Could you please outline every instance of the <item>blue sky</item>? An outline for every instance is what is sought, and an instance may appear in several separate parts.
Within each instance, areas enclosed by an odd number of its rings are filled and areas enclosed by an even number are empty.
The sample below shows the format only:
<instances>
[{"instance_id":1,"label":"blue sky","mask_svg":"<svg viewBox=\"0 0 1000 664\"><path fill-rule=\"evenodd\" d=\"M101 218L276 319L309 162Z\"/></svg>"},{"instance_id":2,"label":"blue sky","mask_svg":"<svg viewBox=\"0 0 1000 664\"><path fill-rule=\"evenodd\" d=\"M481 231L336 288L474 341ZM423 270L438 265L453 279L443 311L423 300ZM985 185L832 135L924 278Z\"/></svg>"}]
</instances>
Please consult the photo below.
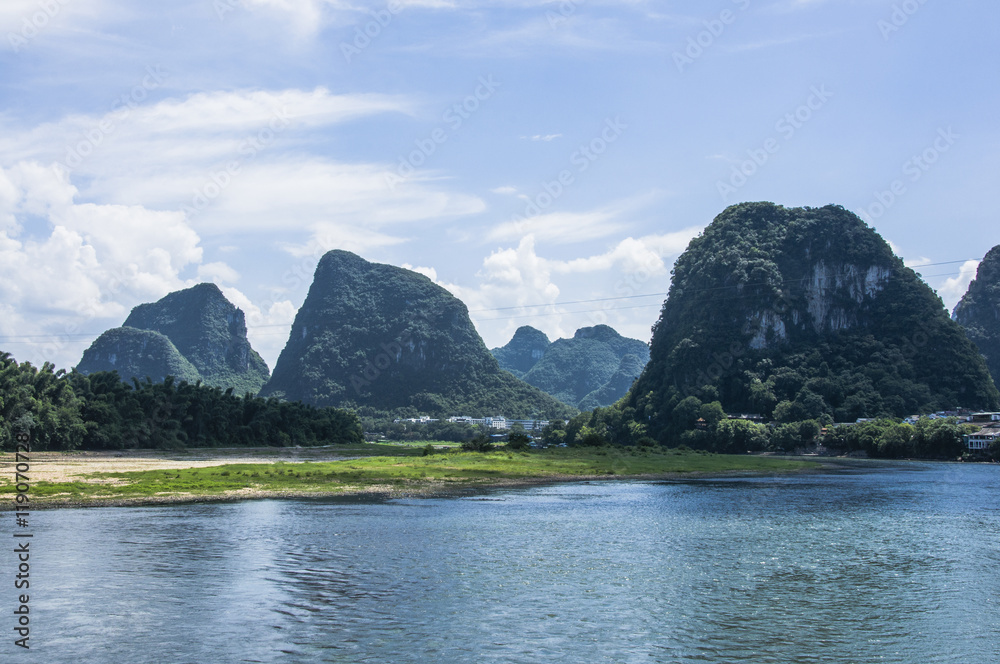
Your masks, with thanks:
<instances>
[{"instance_id":1,"label":"blue sky","mask_svg":"<svg viewBox=\"0 0 1000 664\"><path fill-rule=\"evenodd\" d=\"M730 203L763 199L790 206L840 204L864 217L911 265L936 264L919 269L950 307L957 302L985 251L1000 242L993 206L1000 160L996 112L1000 5L982 0L954 4L933 0L716 0L708 2L399 0L367 2L331 0L4 0L0 15L0 347L20 359L72 367L99 332L121 324L132 307L201 281L215 281L248 315L250 339L272 368L322 252L341 247L375 261L416 268L464 299L487 346L503 345L519 325L530 324L556 338L604 321L631 337L647 340L669 282L670 267L689 240Z\"/></svg>"}]
</instances>

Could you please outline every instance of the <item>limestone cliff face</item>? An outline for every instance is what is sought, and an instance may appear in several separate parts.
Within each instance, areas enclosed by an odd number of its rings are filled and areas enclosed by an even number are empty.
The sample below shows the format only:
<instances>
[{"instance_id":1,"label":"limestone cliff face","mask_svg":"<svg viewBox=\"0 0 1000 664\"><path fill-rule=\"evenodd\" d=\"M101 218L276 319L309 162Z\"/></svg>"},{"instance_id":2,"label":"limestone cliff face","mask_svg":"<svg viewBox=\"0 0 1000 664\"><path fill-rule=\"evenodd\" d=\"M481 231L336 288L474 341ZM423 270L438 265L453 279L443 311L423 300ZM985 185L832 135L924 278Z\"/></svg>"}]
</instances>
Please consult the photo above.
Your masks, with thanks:
<instances>
[{"instance_id":1,"label":"limestone cliff face","mask_svg":"<svg viewBox=\"0 0 1000 664\"><path fill-rule=\"evenodd\" d=\"M808 278L802 280L802 298L804 307L790 309L785 316L772 309L766 309L750 312L744 332L750 335L749 346L757 351L788 340L789 330L808 325L817 334L847 330L860 323L859 316L866 302L871 302L884 290L892 274L891 269L884 265L860 265L853 263L831 263L821 258L810 266Z\"/></svg>"},{"instance_id":2,"label":"limestone cliff face","mask_svg":"<svg viewBox=\"0 0 1000 664\"><path fill-rule=\"evenodd\" d=\"M269 377L269 370L262 359L251 346L247 338L247 329L243 312L228 301L216 285L205 283L191 288L171 293L155 303L141 304L134 308L121 329L142 330L158 333L170 341L171 346L195 371L194 380L200 379L206 384L226 389L232 387L237 394L258 392ZM130 380L129 372L107 360L108 354L98 346L92 353L89 349L78 369L87 372L117 369L124 380ZM98 356L106 359L97 361Z\"/></svg>"},{"instance_id":3,"label":"limestone cliff face","mask_svg":"<svg viewBox=\"0 0 1000 664\"><path fill-rule=\"evenodd\" d=\"M373 263L346 251L330 251L320 259L309 293L294 321L288 341L262 394L324 406L365 405L382 410L411 409L431 415L476 415L501 414L513 418L560 417L576 411L501 369L472 324L465 304L423 275L395 266Z\"/></svg>"},{"instance_id":4,"label":"limestone cliff face","mask_svg":"<svg viewBox=\"0 0 1000 664\"><path fill-rule=\"evenodd\" d=\"M689 396L720 401L729 410L770 414L779 403L804 405L801 411L815 417L825 414L840 421L884 414L904 415L937 406L987 407L1000 398L975 350L950 318L936 294L896 257L883 239L856 216L840 207L786 208L768 203L747 203L728 208L713 221L676 261L669 295L654 329L650 361L630 397L630 405L642 408L651 422L667 422L676 403Z\"/></svg>"},{"instance_id":5,"label":"limestone cliff face","mask_svg":"<svg viewBox=\"0 0 1000 664\"><path fill-rule=\"evenodd\" d=\"M995 383L1000 387L1000 246L996 246L988 252L978 267L976 278L971 282L967 292L955 308L953 318L963 326L969 339L973 341L983 355Z\"/></svg>"}]
</instances>

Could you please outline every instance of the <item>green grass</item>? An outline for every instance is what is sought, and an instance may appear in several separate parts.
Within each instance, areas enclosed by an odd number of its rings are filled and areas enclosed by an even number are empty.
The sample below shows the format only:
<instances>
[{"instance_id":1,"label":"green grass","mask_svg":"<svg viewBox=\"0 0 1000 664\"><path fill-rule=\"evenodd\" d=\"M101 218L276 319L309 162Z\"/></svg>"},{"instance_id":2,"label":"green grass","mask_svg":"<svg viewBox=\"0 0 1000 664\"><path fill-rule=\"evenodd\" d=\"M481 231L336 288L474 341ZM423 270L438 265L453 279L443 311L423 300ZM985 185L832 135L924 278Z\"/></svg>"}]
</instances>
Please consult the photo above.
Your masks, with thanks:
<instances>
[{"instance_id":1,"label":"green grass","mask_svg":"<svg viewBox=\"0 0 1000 664\"><path fill-rule=\"evenodd\" d=\"M408 456L371 456L350 460L292 463L236 464L190 469L93 473L79 481L64 483L37 482L31 485L31 499L42 503L66 500L83 503L115 499L138 499L168 496L213 497L231 491L250 488L262 491L327 494L347 493L374 487L392 490L414 491L445 486L483 485L501 479L520 480L567 476L595 476L663 475L670 473L719 473L742 471L773 473L797 470L807 467L811 462L747 456L719 455L691 452L569 448L519 453L500 451L488 453L452 452L423 456L412 456L417 450L407 449ZM13 486L0 487L0 496L13 493Z\"/></svg>"},{"instance_id":2,"label":"green grass","mask_svg":"<svg viewBox=\"0 0 1000 664\"><path fill-rule=\"evenodd\" d=\"M370 444L382 447L419 448L421 449L430 444L436 447L442 447L451 448L460 447L461 443L452 441L426 440L418 441L386 441Z\"/></svg>"}]
</instances>

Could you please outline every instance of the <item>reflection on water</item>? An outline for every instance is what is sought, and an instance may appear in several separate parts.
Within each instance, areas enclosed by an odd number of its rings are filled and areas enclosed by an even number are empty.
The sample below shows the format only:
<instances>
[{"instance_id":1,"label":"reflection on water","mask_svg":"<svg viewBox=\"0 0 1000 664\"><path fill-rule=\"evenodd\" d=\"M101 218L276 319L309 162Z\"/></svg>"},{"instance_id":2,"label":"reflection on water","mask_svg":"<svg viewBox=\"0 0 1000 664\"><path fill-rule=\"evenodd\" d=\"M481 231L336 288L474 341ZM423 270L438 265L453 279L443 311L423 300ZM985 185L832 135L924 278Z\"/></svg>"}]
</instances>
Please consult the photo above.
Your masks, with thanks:
<instances>
[{"instance_id":1,"label":"reflection on water","mask_svg":"<svg viewBox=\"0 0 1000 664\"><path fill-rule=\"evenodd\" d=\"M871 662L994 662L1000 660L1000 468L953 464L882 464L817 475L656 483L596 482L504 491L467 499L415 499L373 503L286 501L122 509L62 510L38 514L33 563L33 647L26 661L99 663L238 662Z\"/></svg>"}]
</instances>

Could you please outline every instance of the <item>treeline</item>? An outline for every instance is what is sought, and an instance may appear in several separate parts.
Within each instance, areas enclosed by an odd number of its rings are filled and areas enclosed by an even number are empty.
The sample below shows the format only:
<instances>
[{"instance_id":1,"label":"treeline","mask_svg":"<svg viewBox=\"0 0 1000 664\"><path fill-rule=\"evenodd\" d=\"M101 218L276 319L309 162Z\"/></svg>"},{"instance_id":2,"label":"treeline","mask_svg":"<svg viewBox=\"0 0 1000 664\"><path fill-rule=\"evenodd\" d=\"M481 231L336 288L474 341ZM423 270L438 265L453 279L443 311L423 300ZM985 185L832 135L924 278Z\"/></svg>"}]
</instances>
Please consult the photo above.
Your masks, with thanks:
<instances>
[{"instance_id":1,"label":"treeline","mask_svg":"<svg viewBox=\"0 0 1000 664\"><path fill-rule=\"evenodd\" d=\"M0 353L0 448L11 450L15 434L30 430L35 450L108 450L134 448L178 449L188 447L235 446L307 446L364 442L360 420L351 412L330 408L318 408L294 402L233 395L233 391L175 380L169 377L163 383L133 380L133 385L124 384L116 372L99 372L87 375L55 369L50 362L38 369L29 363L18 363L7 353Z\"/></svg>"},{"instance_id":2,"label":"treeline","mask_svg":"<svg viewBox=\"0 0 1000 664\"><path fill-rule=\"evenodd\" d=\"M695 399L687 402L683 413L678 412L672 435L658 441L647 435L645 426L636 422L631 408L620 408L618 404L579 415L566 423L554 422L543 431L542 440L545 445L592 446L612 445L631 446L651 446L661 444L673 447L683 446L720 453L740 454L750 452L768 452L788 453L821 445L838 453L862 452L875 458L905 458L954 459L965 452L964 435L969 433L968 425L959 424L955 418L937 419L922 418L914 425L883 419L852 425L833 426L831 422L813 419L794 422L766 424L728 418L719 402L701 403ZM1000 460L1000 445L994 445L985 455Z\"/></svg>"},{"instance_id":3,"label":"treeline","mask_svg":"<svg viewBox=\"0 0 1000 664\"><path fill-rule=\"evenodd\" d=\"M466 424L461 424L444 421L422 423L402 422L396 423L390 420L377 420L369 422L363 419L365 432L370 436L378 439L383 438L390 441L433 441L462 442L470 440L480 433L480 428Z\"/></svg>"}]
</instances>

